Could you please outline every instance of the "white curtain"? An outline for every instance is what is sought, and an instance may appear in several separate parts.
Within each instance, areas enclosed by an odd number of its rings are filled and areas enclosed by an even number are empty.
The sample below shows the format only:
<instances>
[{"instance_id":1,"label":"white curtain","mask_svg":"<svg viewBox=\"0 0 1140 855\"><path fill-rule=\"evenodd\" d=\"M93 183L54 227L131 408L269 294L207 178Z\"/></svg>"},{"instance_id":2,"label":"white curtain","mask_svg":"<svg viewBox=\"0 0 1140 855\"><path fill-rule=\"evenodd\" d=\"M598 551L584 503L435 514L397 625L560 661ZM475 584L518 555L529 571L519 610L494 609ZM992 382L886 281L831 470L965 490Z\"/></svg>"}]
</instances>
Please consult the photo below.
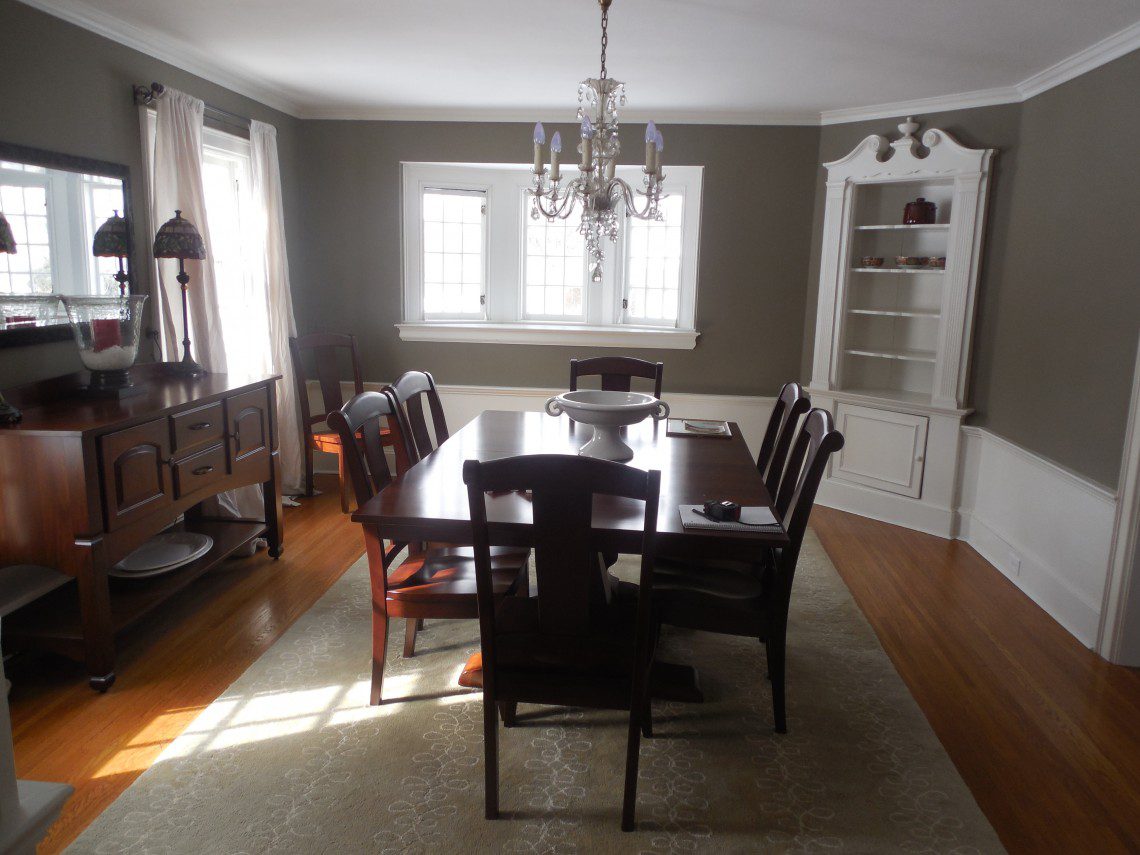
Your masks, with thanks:
<instances>
[{"instance_id":1,"label":"white curtain","mask_svg":"<svg viewBox=\"0 0 1140 855\"><path fill-rule=\"evenodd\" d=\"M253 120L250 129L252 172L252 191L255 208L264 219L263 227L264 243L261 249L263 254L269 336L269 356L270 372L283 375L277 390L281 474L284 492L298 494L304 491L302 438L299 432L299 405L289 347L289 338L297 335L292 303L285 241L284 218L276 130L272 125Z\"/></svg>"},{"instance_id":2,"label":"white curtain","mask_svg":"<svg viewBox=\"0 0 1140 855\"><path fill-rule=\"evenodd\" d=\"M210 372L224 373L227 367L222 332L222 324L212 263L212 255L202 176L202 137L204 106L202 101L169 87L156 105L156 130L152 180L152 221L157 229L181 209L182 216L195 225L205 241L208 258L204 261L188 260L183 263L189 276L188 309L193 356ZM162 259L157 261L157 297L164 360L180 360L183 322L177 260Z\"/></svg>"}]
</instances>

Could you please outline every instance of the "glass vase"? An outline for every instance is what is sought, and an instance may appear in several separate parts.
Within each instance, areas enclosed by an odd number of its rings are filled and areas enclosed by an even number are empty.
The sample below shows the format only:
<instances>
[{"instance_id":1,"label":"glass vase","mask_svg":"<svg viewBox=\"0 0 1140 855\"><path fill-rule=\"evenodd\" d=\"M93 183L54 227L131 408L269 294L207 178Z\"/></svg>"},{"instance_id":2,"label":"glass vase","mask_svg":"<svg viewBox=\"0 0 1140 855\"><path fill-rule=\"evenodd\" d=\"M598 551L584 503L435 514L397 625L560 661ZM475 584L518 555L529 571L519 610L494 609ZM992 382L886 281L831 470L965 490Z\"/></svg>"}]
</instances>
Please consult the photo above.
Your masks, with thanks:
<instances>
[{"instance_id":1,"label":"glass vase","mask_svg":"<svg viewBox=\"0 0 1140 855\"><path fill-rule=\"evenodd\" d=\"M61 297L79 350L80 361L91 373L91 387L96 390L103 389L113 390L131 386L129 371L137 356L140 339L145 295L128 295L124 296Z\"/></svg>"}]
</instances>

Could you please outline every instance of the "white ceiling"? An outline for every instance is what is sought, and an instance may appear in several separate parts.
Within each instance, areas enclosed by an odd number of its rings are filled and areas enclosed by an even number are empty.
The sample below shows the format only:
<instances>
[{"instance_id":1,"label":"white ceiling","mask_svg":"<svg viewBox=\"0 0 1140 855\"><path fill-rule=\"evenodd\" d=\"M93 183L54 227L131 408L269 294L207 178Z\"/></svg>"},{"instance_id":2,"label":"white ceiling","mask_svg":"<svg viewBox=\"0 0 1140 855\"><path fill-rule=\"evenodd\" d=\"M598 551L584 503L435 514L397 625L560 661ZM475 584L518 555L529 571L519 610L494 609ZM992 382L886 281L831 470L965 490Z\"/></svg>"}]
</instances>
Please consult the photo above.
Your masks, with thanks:
<instances>
[{"instance_id":1,"label":"white ceiling","mask_svg":"<svg viewBox=\"0 0 1140 855\"><path fill-rule=\"evenodd\" d=\"M614 0L610 15L609 74L627 83L629 117L675 121L817 123L899 112L1018 100L1140 45L1140 0ZM30 3L300 116L338 118L563 119L576 108L576 82L598 73L599 13L594 0L149 0L25 0Z\"/></svg>"}]
</instances>

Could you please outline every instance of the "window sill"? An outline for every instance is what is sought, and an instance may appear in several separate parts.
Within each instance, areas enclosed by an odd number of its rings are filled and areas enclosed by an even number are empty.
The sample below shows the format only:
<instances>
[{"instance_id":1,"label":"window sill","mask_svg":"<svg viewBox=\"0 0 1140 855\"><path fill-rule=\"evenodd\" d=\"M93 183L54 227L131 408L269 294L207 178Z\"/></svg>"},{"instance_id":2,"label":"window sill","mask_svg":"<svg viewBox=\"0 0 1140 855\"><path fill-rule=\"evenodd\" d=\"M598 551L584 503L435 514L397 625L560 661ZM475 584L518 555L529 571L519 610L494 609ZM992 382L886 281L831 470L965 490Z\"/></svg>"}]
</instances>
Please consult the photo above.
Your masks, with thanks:
<instances>
[{"instance_id":1,"label":"window sill","mask_svg":"<svg viewBox=\"0 0 1140 855\"><path fill-rule=\"evenodd\" d=\"M694 349L699 332L692 330L664 329L644 327L610 326L588 326L522 323L450 322L406 322L396 324L401 341L461 342L466 343L582 346L657 349Z\"/></svg>"}]
</instances>

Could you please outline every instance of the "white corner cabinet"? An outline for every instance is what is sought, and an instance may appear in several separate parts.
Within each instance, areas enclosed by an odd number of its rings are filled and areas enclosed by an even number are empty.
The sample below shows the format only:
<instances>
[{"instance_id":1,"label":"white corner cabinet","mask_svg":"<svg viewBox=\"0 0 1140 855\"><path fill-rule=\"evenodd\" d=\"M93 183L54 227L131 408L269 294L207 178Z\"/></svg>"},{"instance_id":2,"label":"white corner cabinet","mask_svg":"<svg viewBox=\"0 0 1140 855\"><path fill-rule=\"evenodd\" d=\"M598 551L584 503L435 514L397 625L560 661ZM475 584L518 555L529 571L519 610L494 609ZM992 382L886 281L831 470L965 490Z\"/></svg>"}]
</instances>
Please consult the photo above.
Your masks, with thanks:
<instances>
[{"instance_id":1,"label":"white corner cabinet","mask_svg":"<svg viewBox=\"0 0 1140 855\"><path fill-rule=\"evenodd\" d=\"M879 135L868 136L845 157L827 164L826 200L811 390L814 405L830 409L847 442L832 460L819 495L824 504L945 536L954 537L960 427L965 415L969 356L990 166L995 150L965 148L943 130L931 129L916 138L917 124L910 119L899 125L900 136L894 143ZM903 225L905 206L921 197L937 206L934 223ZM897 257L945 258L945 267L898 265ZM863 260L883 258L881 267Z\"/></svg>"}]
</instances>

